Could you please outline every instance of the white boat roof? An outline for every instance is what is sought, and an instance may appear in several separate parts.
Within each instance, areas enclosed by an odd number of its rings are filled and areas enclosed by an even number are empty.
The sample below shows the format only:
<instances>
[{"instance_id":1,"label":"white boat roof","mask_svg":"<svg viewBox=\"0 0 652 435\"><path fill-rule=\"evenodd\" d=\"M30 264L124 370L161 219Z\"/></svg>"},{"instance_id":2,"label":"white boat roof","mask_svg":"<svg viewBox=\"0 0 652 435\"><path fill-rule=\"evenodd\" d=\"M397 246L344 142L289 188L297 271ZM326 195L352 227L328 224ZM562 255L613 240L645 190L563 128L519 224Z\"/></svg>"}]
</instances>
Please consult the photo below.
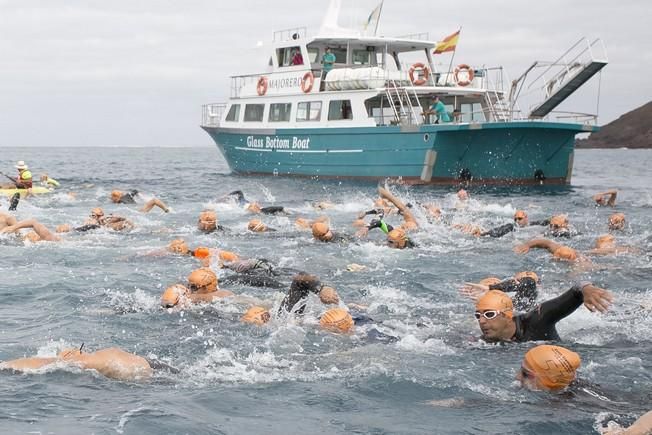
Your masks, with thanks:
<instances>
[{"instance_id":1,"label":"white boat roof","mask_svg":"<svg viewBox=\"0 0 652 435\"><path fill-rule=\"evenodd\" d=\"M332 45L359 45L380 47L391 46L394 52L407 52L426 49L434 49L437 42L418 39L405 39L379 36L373 37L330 36L320 36L308 39L307 45L318 44L322 44L327 46Z\"/></svg>"}]
</instances>

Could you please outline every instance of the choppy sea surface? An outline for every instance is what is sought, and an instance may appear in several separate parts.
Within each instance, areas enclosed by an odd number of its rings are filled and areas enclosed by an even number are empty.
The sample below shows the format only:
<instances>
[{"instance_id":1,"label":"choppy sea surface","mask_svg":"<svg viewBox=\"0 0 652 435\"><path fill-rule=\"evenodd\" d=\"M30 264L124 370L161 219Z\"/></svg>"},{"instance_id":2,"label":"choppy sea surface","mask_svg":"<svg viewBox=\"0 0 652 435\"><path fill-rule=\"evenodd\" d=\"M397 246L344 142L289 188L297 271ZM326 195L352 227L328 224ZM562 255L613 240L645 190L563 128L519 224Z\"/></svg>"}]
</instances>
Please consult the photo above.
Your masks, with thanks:
<instances>
[{"instance_id":1,"label":"choppy sea surface","mask_svg":"<svg viewBox=\"0 0 652 435\"><path fill-rule=\"evenodd\" d=\"M328 215L335 230L352 234L355 213L371 208L377 185L347 181L232 176L216 148L4 148L0 169L13 175L16 160L26 160L35 176L45 171L62 183L57 192L20 202L17 218L35 217L51 228L64 222L80 226L94 206L133 220L137 229L125 234L105 230L67 235L61 243L31 243L0 235L0 361L32 355L53 355L61 348L81 345L90 350L114 346L171 364L181 373L157 372L151 381L139 383L112 381L92 372L60 368L26 374L0 373L0 432L75 434L99 433L282 434L342 433L459 434L589 434L610 420L627 424L652 407L652 304L650 252L652 248L651 150L577 150L573 183L568 187L471 188L468 206L456 209L455 188L390 186L405 201L440 203L447 223L474 223L489 228L509 222L516 209L526 209L533 220L564 212L579 234L566 242L581 252L592 248L596 236L607 233L607 217L614 209L593 207L591 194L614 187L620 190L615 210L627 214L627 230L616 234L619 243L638 247L641 253L593 258L593 270L577 270L540 250L517 256L512 250L516 244L541 234L541 228L531 228L497 239L473 238L442 223L429 222L419 213L423 228L413 235L420 247L401 251L385 248L380 231L372 232L366 241L344 245L318 243L294 227L293 218ZM607 314L593 314L583 307L557 325L564 344L582 356L579 377L588 383L588 391L562 396L522 390L514 378L524 353L535 343L489 345L482 342L471 302L457 293L462 283L490 276L509 277L520 270L534 270L542 278L541 301L562 293L578 280L589 280L615 293L616 302ZM365 305L376 324L357 327L353 335L341 336L319 330L317 318L325 310L316 298L310 299L304 320L276 319L262 328L238 322L247 306L223 301L182 310L163 310L158 302L164 288L181 281L199 264L192 258L155 254L179 236L193 246L215 247L313 273L335 286L345 301ZM279 232L253 235L245 227L251 216L235 203L221 203L216 199L237 188L264 205L284 205L293 215L262 218ZM166 201L173 211L141 214L136 206L110 204L109 191L133 189ZM205 236L194 229L198 213L212 207L229 232ZM283 291L230 284L229 290L279 305ZM371 327L399 339L388 344L370 338ZM337 205L319 212L311 204L325 199ZM347 272L350 263L365 265L365 272ZM0 210L6 211L7 201L2 198Z\"/></svg>"}]
</instances>

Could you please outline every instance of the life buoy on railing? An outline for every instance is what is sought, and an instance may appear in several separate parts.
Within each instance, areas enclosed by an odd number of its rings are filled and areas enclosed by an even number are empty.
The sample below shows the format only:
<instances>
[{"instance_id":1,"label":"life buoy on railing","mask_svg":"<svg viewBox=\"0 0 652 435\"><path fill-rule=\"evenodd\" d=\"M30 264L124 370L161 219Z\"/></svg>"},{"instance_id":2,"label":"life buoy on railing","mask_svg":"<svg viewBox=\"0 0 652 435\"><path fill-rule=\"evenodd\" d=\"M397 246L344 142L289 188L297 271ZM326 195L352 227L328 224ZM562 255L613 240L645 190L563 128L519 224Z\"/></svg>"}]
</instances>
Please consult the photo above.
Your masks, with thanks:
<instances>
[{"instance_id":1,"label":"life buoy on railing","mask_svg":"<svg viewBox=\"0 0 652 435\"><path fill-rule=\"evenodd\" d=\"M315 78L313 73L311 72L313 71L308 71L306 74L305 73L301 82L301 88L304 93L308 93L312 90L314 83Z\"/></svg>"},{"instance_id":2,"label":"life buoy on railing","mask_svg":"<svg viewBox=\"0 0 652 435\"><path fill-rule=\"evenodd\" d=\"M410 80L414 85L419 86L424 85L428 80L430 73L429 68L422 63L416 63L411 66L409 72L409 76ZM423 77L419 78L415 78L415 72L419 70L423 72Z\"/></svg>"},{"instance_id":3,"label":"life buoy on railing","mask_svg":"<svg viewBox=\"0 0 652 435\"><path fill-rule=\"evenodd\" d=\"M474 77L474 70L469 65L465 64L459 64L454 71L454 79L457 85L462 87L467 86L473 81ZM460 80L459 75L461 73L466 74L467 78L466 80Z\"/></svg>"},{"instance_id":4,"label":"life buoy on railing","mask_svg":"<svg viewBox=\"0 0 652 435\"><path fill-rule=\"evenodd\" d=\"M268 86L268 81L266 77L262 76L258 79L256 90L257 88L257 95L262 96L266 94Z\"/></svg>"}]
</instances>

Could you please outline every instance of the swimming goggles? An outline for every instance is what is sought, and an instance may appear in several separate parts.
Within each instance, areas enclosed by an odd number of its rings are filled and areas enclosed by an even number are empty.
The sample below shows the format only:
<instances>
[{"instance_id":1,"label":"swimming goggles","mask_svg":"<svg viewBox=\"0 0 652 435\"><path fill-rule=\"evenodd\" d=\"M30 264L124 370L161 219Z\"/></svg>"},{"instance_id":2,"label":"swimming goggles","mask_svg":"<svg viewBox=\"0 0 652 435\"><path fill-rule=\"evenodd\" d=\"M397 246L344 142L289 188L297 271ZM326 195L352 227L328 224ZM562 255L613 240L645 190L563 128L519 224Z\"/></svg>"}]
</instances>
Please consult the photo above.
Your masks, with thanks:
<instances>
[{"instance_id":1,"label":"swimming goggles","mask_svg":"<svg viewBox=\"0 0 652 435\"><path fill-rule=\"evenodd\" d=\"M502 311L496 310L489 310L482 312L476 311L474 314L475 318L478 320L482 317L489 320L496 318L501 312Z\"/></svg>"}]
</instances>

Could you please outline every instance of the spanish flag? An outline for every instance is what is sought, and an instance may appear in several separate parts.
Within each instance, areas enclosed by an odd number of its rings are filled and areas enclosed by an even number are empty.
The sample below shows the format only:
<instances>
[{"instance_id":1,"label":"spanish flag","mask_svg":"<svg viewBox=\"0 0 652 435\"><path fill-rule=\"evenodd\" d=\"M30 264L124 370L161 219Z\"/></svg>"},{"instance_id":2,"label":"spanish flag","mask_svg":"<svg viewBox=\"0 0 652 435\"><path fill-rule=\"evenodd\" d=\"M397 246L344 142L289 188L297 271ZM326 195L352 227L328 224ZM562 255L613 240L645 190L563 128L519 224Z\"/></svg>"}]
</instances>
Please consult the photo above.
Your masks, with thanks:
<instances>
[{"instance_id":1,"label":"spanish flag","mask_svg":"<svg viewBox=\"0 0 652 435\"><path fill-rule=\"evenodd\" d=\"M380 2L380 3L370 14L364 26L364 30L366 31L369 26L373 21L375 21L377 25L381 13L384 0Z\"/></svg>"},{"instance_id":2,"label":"spanish flag","mask_svg":"<svg viewBox=\"0 0 652 435\"><path fill-rule=\"evenodd\" d=\"M446 37L441 41L436 44L433 54L440 54L448 52L455 51L461 29L456 32Z\"/></svg>"}]
</instances>

